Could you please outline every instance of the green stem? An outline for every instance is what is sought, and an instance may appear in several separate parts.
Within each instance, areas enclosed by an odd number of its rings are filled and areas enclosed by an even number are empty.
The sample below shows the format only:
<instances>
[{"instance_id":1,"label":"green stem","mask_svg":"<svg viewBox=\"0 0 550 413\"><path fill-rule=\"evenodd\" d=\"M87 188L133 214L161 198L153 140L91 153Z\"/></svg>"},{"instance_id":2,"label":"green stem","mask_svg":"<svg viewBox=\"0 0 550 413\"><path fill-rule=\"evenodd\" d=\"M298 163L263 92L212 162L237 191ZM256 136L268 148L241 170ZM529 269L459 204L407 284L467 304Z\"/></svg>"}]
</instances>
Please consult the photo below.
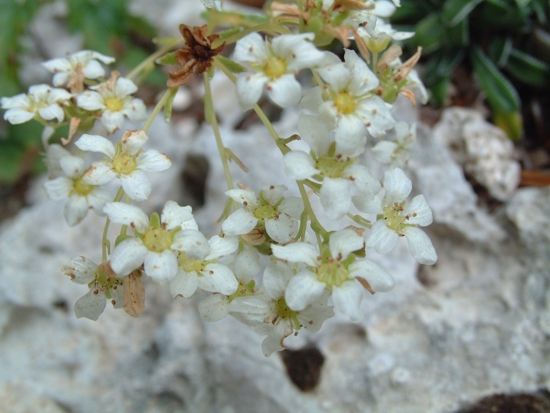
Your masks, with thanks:
<instances>
[{"instance_id":1,"label":"green stem","mask_svg":"<svg viewBox=\"0 0 550 413\"><path fill-rule=\"evenodd\" d=\"M291 34L291 31L287 28L279 24L267 23L247 28L235 34L230 36L225 39L217 39L212 43L211 48L214 49L220 46L221 44L226 43L226 45L231 44L236 42L247 35L253 32L267 32L281 34Z\"/></svg>"},{"instance_id":2,"label":"green stem","mask_svg":"<svg viewBox=\"0 0 550 413\"><path fill-rule=\"evenodd\" d=\"M152 63L154 63L156 59L162 56L174 48L177 44L183 42L182 38L177 40L164 46L160 49L148 57L132 70L126 77L127 79L131 79L136 76L143 70Z\"/></svg>"},{"instance_id":3,"label":"green stem","mask_svg":"<svg viewBox=\"0 0 550 413\"><path fill-rule=\"evenodd\" d=\"M108 239L107 240L107 235L110 224L110 220L111 219L107 218L105 224L103 232L102 241L102 262L106 262L107 261L107 257L108 253L110 256L110 251L106 251L110 248L110 243ZM122 187L120 187L113 201L113 202L117 202L121 200L124 194L124 191Z\"/></svg>"},{"instance_id":4,"label":"green stem","mask_svg":"<svg viewBox=\"0 0 550 413\"><path fill-rule=\"evenodd\" d=\"M167 100L171 93L170 89L167 89L151 113L147 120L142 129L146 132L147 132L157 115L165 104Z\"/></svg>"},{"instance_id":5,"label":"green stem","mask_svg":"<svg viewBox=\"0 0 550 413\"><path fill-rule=\"evenodd\" d=\"M226 152L226 149L223 144L216 115L214 110L212 93L210 81L208 73L203 73L203 77L205 86L205 91L204 100L206 119L208 123L210 123L213 129L219 153L221 158L228 189L233 189L234 185L232 179L229 169L228 160Z\"/></svg>"}]
</instances>

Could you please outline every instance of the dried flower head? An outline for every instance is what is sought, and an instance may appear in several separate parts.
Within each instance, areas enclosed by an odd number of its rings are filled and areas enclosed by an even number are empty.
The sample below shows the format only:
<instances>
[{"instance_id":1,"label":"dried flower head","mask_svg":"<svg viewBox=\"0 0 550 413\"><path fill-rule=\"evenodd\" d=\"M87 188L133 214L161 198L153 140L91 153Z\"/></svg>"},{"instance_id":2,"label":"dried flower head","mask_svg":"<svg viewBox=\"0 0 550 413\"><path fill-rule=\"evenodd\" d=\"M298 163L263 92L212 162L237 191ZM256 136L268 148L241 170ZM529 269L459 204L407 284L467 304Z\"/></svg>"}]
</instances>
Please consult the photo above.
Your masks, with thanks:
<instances>
[{"instance_id":1,"label":"dried flower head","mask_svg":"<svg viewBox=\"0 0 550 413\"><path fill-rule=\"evenodd\" d=\"M210 70L213 57L219 54L225 48L225 43L212 50L212 43L221 36L214 34L207 36L207 25L191 27L181 24L179 27L181 33L185 40L183 47L177 51L175 55L180 69L177 71L169 73L168 87L174 87L188 82L193 74L201 74Z\"/></svg>"}]
</instances>

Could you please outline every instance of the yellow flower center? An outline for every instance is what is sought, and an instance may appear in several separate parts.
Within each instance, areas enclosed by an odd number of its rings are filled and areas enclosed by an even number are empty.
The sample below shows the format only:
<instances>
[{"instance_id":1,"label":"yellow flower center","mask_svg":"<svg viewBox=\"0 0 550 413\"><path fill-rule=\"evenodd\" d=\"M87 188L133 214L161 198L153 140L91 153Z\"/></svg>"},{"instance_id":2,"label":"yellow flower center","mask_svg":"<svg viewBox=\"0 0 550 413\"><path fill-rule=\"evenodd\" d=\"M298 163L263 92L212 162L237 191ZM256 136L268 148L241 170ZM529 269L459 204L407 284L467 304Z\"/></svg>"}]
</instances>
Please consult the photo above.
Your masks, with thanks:
<instances>
[{"instance_id":1,"label":"yellow flower center","mask_svg":"<svg viewBox=\"0 0 550 413\"><path fill-rule=\"evenodd\" d=\"M337 108L340 113L345 114L352 114L355 110L355 101L353 97L347 92L341 92L336 96L335 103Z\"/></svg>"},{"instance_id":2,"label":"yellow flower center","mask_svg":"<svg viewBox=\"0 0 550 413\"><path fill-rule=\"evenodd\" d=\"M94 186L89 184L84 181L82 177L81 177L74 180L74 189L79 195L83 195L83 196L87 195L93 190Z\"/></svg>"},{"instance_id":3,"label":"yellow flower center","mask_svg":"<svg viewBox=\"0 0 550 413\"><path fill-rule=\"evenodd\" d=\"M112 165L115 172L119 175L127 175L131 173L136 169L137 166L136 157L126 153L121 153L115 156L112 161Z\"/></svg>"},{"instance_id":4,"label":"yellow flower center","mask_svg":"<svg viewBox=\"0 0 550 413\"><path fill-rule=\"evenodd\" d=\"M354 159L349 159L341 157L340 158L330 157L320 157L316 163L316 168L320 171L322 176L333 178L340 178L345 169L354 163Z\"/></svg>"},{"instance_id":5,"label":"yellow flower center","mask_svg":"<svg viewBox=\"0 0 550 413\"><path fill-rule=\"evenodd\" d=\"M388 228L399 233L408 225L404 222L407 220L407 216L400 215L404 208L406 201L405 201L400 204L396 203L392 205L386 206L384 208L384 217L386 224Z\"/></svg>"},{"instance_id":6,"label":"yellow flower center","mask_svg":"<svg viewBox=\"0 0 550 413\"><path fill-rule=\"evenodd\" d=\"M159 253L167 249L169 249L172 243L172 234L168 231L162 228L151 228L147 230L144 236L143 242L146 247L151 251Z\"/></svg>"},{"instance_id":7,"label":"yellow flower center","mask_svg":"<svg viewBox=\"0 0 550 413\"><path fill-rule=\"evenodd\" d=\"M275 217L276 215L276 210L273 206L269 205L262 205L264 206L260 206L254 210L254 216L259 219L271 219Z\"/></svg>"},{"instance_id":8,"label":"yellow flower center","mask_svg":"<svg viewBox=\"0 0 550 413\"><path fill-rule=\"evenodd\" d=\"M121 110L123 105L123 102L119 99L115 97L112 97L105 99L105 106L112 112L116 112Z\"/></svg>"},{"instance_id":9,"label":"yellow flower center","mask_svg":"<svg viewBox=\"0 0 550 413\"><path fill-rule=\"evenodd\" d=\"M281 76L286 73L287 67L286 62L282 59L274 56L269 58L266 64L263 69L265 74L269 77L273 79L279 78Z\"/></svg>"},{"instance_id":10,"label":"yellow flower center","mask_svg":"<svg viewBox=\"0 0 550 413\"><path fill-rule=\"evenodd\" d=\"M330 289L334 286L340 286L344 282L349 279L348 271L342 263L331 259L330 261L321 265L317 270L317 276L318 280L322 282L326 285L327 289Z\"/></svg>"},{"instance_id":11,"label":"yellow flower center","mask_svg":"<svg viewBox=\"0 0 550 413\"><path fill-rule=\"evenodd\" d=\"M206 264L202 261L196 259L188 258L184 252L180 252L178 256L178 265L187 273L196 272L199 276L204 268Z\"/></svg>"},{"instance_id":12,"label":"yellow flower center","mask_svg":"<svg viewBox=\"0 0 550 413\"><path fill-rule=\"evenodd\" d=\"M295 311L291 310L286 303L285 299L286 298L282 297L277 301L276 307L277 313L280 317L285 318L289 318L296 314Z\"/></svg>"}]
</instances>

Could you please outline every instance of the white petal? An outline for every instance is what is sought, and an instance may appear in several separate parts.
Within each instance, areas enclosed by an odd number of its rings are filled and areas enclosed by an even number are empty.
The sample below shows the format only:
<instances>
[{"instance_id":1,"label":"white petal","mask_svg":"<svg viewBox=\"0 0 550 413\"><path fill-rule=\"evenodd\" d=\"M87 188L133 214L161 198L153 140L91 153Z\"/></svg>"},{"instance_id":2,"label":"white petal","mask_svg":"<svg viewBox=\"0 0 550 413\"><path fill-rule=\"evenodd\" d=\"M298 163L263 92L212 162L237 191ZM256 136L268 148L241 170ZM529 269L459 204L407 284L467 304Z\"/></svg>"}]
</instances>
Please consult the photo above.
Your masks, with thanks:
<instances>
[{"instance_id":1,"label":"white petal","mask_svg":"<svg viewBox=\"0 0 550 413\"><path fill-rule=\"evenodd\" d=\"M67 198L74 187L74 181L66 177L60 176L55 179L47 181L43 185L49 198L53 200L61 200Z\"/></svg>"},{"instance_id":2,"label":"white petal","mask_svg":"<svg viewBox=\"0 0 550 413\"><path fill-rule=\"evenodd\" d=\"M5 120L12 124L19 124L24 123L34 118L34 113L20 108L9 109L9 110L5 112L4 117Z\"/></svg>"},{"instance_id":3,"label":"white petal","mask_svg":"<svg viewBox=\"0 0 550 413\"><path fill-rule=\"evenodd\" d=\"M278 301L284 295L288 282L293 277L293 272L289 265L281 261L271 261L266 268L264 272L263 281L266 291L271 298Z\"/></svg>"},{"instance_id":4,"label":"white petal","mask_svg":"<svg viewBox=\"0 0 550 413\"><path fill-rule=\"evenodd\" d=\"M191 297L195 292L198 286L198 276L196 272L192 272L188 273L184 272L180 266L176 275L170 282L170 292L174 297L181 296L185 298Z\"/></svg>"},{"instance_id":5,"label":"white petal","mask_svg":"<svg viewBox=\"0 0 550 413\"><path fill-rule=\"evenodd\" d=\"M168 280L172 279L178 273L178 264L176 254L168 249L159 253L151 251L147 251L144 261L144 266L145 274L157 281Z\"/></svg>"},{"instance_id":6,"label":"white petal","mask_svg":"<svg viewBox=\"0 0 550 413\"><path fill-rule=\"evenodd\" d=\"M111 264L111 268L120 276L124 276L128 274L132 271L140 267L143 263L148 250L139 238L131 238L123 241L115 246L114 250L110 258Z\"/></svg>"},{"instance_id":7,"label":"white petal","mask_svg":"<svg viewBox=\"0 0 550 413\"><path fill-rule=\"evenodd\" d=\"M287 71L290 72L295 72L303 69L318 66L325 58L325 53L319 50L309 41L314 39L314 33L304 33L296 35L292 34L278 36L272 41L273 49L276 55L284 58L288 62Z\"/></svg>"},{"instance_id":8,"label":"white petal","mask_svg":"<svg viewBox=\"0 0 550 413\"><path fill-rule=\"evenodd\" d=\"M131 131L126 131L123 135L121 139L122 147L122 151L125 153L132 154L132 155L138 152L146 142L149 139L144 130L129 130Z\"/></svg>"},{"instance_id":9,"label":"white petal","mask_svg":"<svg viewBox=\"0 0 550 413\"><path fill-rule=\"evenodd\" d=\"M199 287L206 291L215 292L219 292L225 295L231 295L238 289L239 284L232 271L227 266L220 264L208 264L202 272L203 276L199 278Z\"/></svg>"},{"instance_id":10,"label":"white petal","mask_svg":"<svg viewBox=\"0 0 550 413\"><path fill-rule=\"evenodd\" d=\"M242 282L240 283L246 284L252 280L254 276L260 272L262 268L259 262L259 254L256 249L246 249L238 254L235 260L235 274L237 278ZM265 274L264 276L264 282L265 280Z\"/></svg>"},{"instance_id":11,"label":"white petal","mask_svg":"<svg viewBox=\"0 0 550 413\"><path fill-rule=\"evenodd\" d=\"M93 287L86 295L85 295L76 301L74 309L77 318L87 318L96 321L103 312L106 306L106 299L105 292Z\"/></svg>"},{"instance_id":12,"label":"white petal","mask_svg":"<svg viewBox=\"0 0 550 413\"><path fill-rule=\"evenodd\" d=\"M269 53L265 43L260 34L254 32L239 40L236 44L235 50L233 58L236 61L242 63L254 62L263 63L269 58Z\"/></svg>"},{"instance_id":13,"label":"white petal","mask_svg":"<svg viewBox=\"0 0 550 413\"><path fill-rule=\"evenodd\" d=\"M245 209L239 209L231 214L222 224L222 228L223 232L227 235L237 235L246 234L250 232L256 225L258 220L251 212Z\"/></svg>"},{"instance_id":14,"label":"white petal","mask_svg":"<svg viewBox=\"0 0 550 413\"><path fill-rule=\"evenodd\" d=\"M385 292L389 291L393 288L395 283L392 277L376 263L370 260L365 259L357 261L350 265L349 269L351 277L362 278L366 280L374 292Z\"/></svg>"},{"instance_id":15,"label":"white petal","mask_svg":"<svg viewBox=\"0 0 550 413\"><path fill-rule=\"evenodd\" d=\"M379 84L379 80L376 75L372 72L364 61L358 56L356 52L350 49L345 49L344 57L346 64L346 66L351 73L351 81L349 86L349 90L360 95L361 95L376 88Z\"/></svg>"},{"instance_id":16,"label":"white petal","mask_svg":"<svg viewBox=\"0 0 550 413\"><path fill-rule=\"evenodd\" d=\"M106 216L103 212L104 204L112 198L107 191L100 188L94 188L87 196L88 203L91 208L94 209L94 212L101 216Z\"/></svg>"},{"instance_id":17,"label":"white petal","mask_svg":"<svg viewBox=\"0 0 550 413\"><path fill-rule=\"evenodd\" d=\"M73 69L68 59L62 58L55 58L57 59L52 59L42 63L42 66L52 73L61 72L65 72L72 71Z\"/></svg>"},{"instance_id":18,"label":"white petal","mask_svg":"<svg viewBox=\"0 0 550 413\"><path fill-rule=\"evenodd\" d=\"M242 205L249 208L256 208L260 205L257 197L254 191L245 189L232 189L225 191L225 195L231 198Z\"/></svg>"},{"instance_id":19,"label":"white petal","mask_svg":"<svg viewBox=\"0 0 550 413\"><path fill-rule=\"evenodd\" d=\"M284 192L289 188L284 185L262 185L262 189L261 191L266 202L270 205L275 205L282 199Z\"/></svg>"},{"instance_id":20,"label":"white petal","mask_svg":"<svg viewBox=\"0 0 550 413\"><path fill-rule=\"evenodd\" d=\"M164 154L156 150L148 150L139 154L136 160L138 168L148 171L153 171L158 172L166 170L171 166L171 160Z\"/></svg>"},{"instance_id":21,"label":"white petal","mask_svg":"<svg viewBox=\"0 0 550 413\"><path fill-rule=\"evenodd\" d=\"M359 116L365 123L370 134L375 137L379 137L384 135L386 131L391 129L395 126L396 122L386 104L382 99L377 96L372 96L361 103L356 109Z\"/></svg>"},{"instance_id":22,"label":"white petal","mask_svg":"<svg viewBox=\"0 0 550 413\"><path fill-rule=\"evenodd\" d=\"M119 77L116 82L115 87L115 94L119 99L127 96L136 92L138 89L134 82L128 79L121 77Z\"/></svg>"},{"instance_id":23,"label":"white petal","mask_svg":"<svg viewBox=\"0 0 550 413\"><path fill-rule=\"evenodd\" d=\"M302 113L298 120L298 128L301 138L306 141L312 150L319 156L327 154L331 140L330 131L334 127L326 122L326 117L314 116Z\"/></svg>"},{"instance_id":24,"label":"white petal","mask_svg":"<svg viewBox=\"0 0 550 413\"><path fill-rule=\"evenodd\" d=\"M124 307L124 285L115 285L114 287L110 289L111 295L111 303L115 309L119 309Z\"/></svg>"},{"instance_id":25,"label":"white petal","mask_svg":"<svg viewBox=\"0 0 550 413\"><path fill-rule=\"evenodd\" d=\"M298 222L292 220L288 215L284 214L279 214L278 216L272 219L265 219L265 224L266 230L269 236L275 241L280 243L284 243L289 242L297 233L298 229Z\"/></svg>"},{"instance_id":26,"label":"white petal","mask_svg":"<svg viewBox=\"0 0 550 413\"><path fill-rule=\"evenodd\" d=\"M410 193L412 189L412 184L403 171L398 168L394 168L385 172L384 177L385 198L386 205L390 205L396 202L401 203Z\"/></svg>"},{"instance_id":27,"label":"white petal","mask_svg":"<svg viewBox=\"0 0 550 413\"><path fill-rule=\"evenodd\" d=\"M321 203L328 217L335 220L343 217L351 209L351 202L350 185L349 180L340 178L326 178L325 176L320 193Z\"/></svg>"},{"instance_id":28,"label":"white petal","mask_svg":"<svg viewBox=\"0 0 550 413\"><path fill-rule=\"evenodd\" d=\"M300 180L307 179L320 172L315 167L315 163L311 156L302 151L292 151L287 153L284 157L285 171L286 175L293 179Z\"/></svg>"},{"instance_id":29,"label":"white petal","mask_svg":"<svg viewBox=\"0 0 550 413\"><path fill-rule=\"evenodd\" d=\"M69 156L62 157L59 161L60 166L63 171L68 177L73 178L80 178L85 171L84 161L81 157Z\"/></svg>"},{"instance_id":30,"label":"white petal","mask_svg":"<svg viewBox=\"0 0 550 413\"><path fill-rule=\"evenodd\" d=\"M198 309L200 316L201 320L211 322L220 321L228 315L227 309L229 304L229 300L226 295L218 294L212 294L198 304Z\"/></svg>"},{"instance_id":31,"label":"white petal","mask_svg":"<svg viewBox=\"0 0 550 413\"><path fill-rule=\"evenodd\" d=\"M278 211L286 214L295 219L300 219L304 209L304 204L302 198L298 197L289 197L284 199L282 203L278 206Z\"/></svg>"},{"instance_id":32,"label":"white petal","mask_svg":"<svg viewBox=\"0 0 550 413\"><path fill-rule=\"evenodd\" d=\"M309 110L315 112L319 112L319 106L323 103L322 94L322 88L318 86L309 90L302 99L299 106L303 109Z\"/></svg>"},{"instance_id":33,"label":"white petal","mask_svg":"<svg viewBox=\"0 0 550 413\"><path fill-rule=\"evenodd\" d=\"M333 307L327 307L328 291L325 291L321 297L311 305L298 313L298 319L305 329L313 333L318 332L321 328L325 320L334 316L334 312Z\"/></svg>"},{"instance_id":34,"label":"white petal","mask_svg":"<svg viewBox=\"0 0 550 413\"><path fill-rule=\"evenodd\" d=\"M85 257L81 256L74 256L71 260L67 265L61 267L61 272L65 275L69 276L71 280L75 283L80 284L88 284L96 278L97 265L91 260Z\"/></svg>"},{"instance_id":35,"label":"white petal","mask_svg":"<svg viewBox=\"0 0 550 413\"><path fill-rule=\"evenodd\" d=\"M121 184L123 188L125 193L132 199L137 201L141 201L146 200L149 196L151 192L151 185L149 180L143 171L136 169L128 175L120 175Z\"/></svg>"},{"instance_id":36,"label":"white petal","mask_svg":"<svg viewBox=\"0 0 550 413\"><path fill-rule=\"evenodd\" d=\"M48 107L39 109L38 111L41 117L46 120L50 120L57 119L58 122L62 122L64 118L64 113L62 108L57 104L53 104L49 106Z\"/></svg>"},{"instance_id":37,"label":"white petal","mask_svg":"<svg viewBox=\"0 0 550 413\"><path fill-rule=\"evenodd\" d=\"M421 229L414 227L408 227L403 232L408 242L411 254L420 264L431 265L437 261L437 254L428 236Z\"/></svg>"},{"instance_id":38,"label":"white petal","mask_svg":"<svg viewBox=\"0 0 550 413\"><path fill-rule=\"evenodd\" d=\"M124 115L120 112L112 112L107 110L102 113L101 122L105 127L109 133L113 133L122 127L124 122Z\"/></svg>"},{"instance_id":39,"label":"white petal","mask_svg":"<svg viewBox=\"0 0 550 413\"><path fill-rule=\"evenodd\" d=\"M269 98L276 104L283 108L286 108L299 102L301 97L301 86L293 74L286 74L273 81L268 82L266 86Z\"/></svg>"},{"instance_id":40,"label":"white petal","mask_svg":"<svg viewBox=\"0 0 550 413\"><path fill-rule=\"evenodd\" d=\"M366 143L366 130L362 121L357 117L353 115L343 115L338 119L338 123L335 132L335 140L337 144L337 153L344 154L351 156L357 156L364 152L364 148Z\"/></svg>"},{"instance_id":41,"label":"white petal","mask_svg":"<svg viewBox=\"0 0 550 413\"><path fill-rule=\"evenodd\" d=\"M0 101L2 109L26 108L30 106L30 99L26 94L22 93L11 97L2 97Z\"/></svg>"},{"instance_id":42,"label":"white petal","mask_svg":"<svg viewBox=\"0 0 550 413\"><path fill-rule=\"evenodd\" d=\"M340 314L348 318L353 322L358 322L362 320L363 314L360 308L360 304L363 297L363 293L362 288L358 281L354 280L352 281L348 281L339 286L334 286L332 290L332 298L334 305L334 311L338 314Z\"/></svg>"},{"instance_id":43,"label":"white petal","mask_svg":"<svg viewBox=\"0 0 550 413\"><path fill-rule=\"evenodd\" d=\"M124 104L122 111L132 122L137 123L142 121L146 119L147 115L146 107L143 101L140 99L135 98Z\"/></svg>"},{"instance_id":44,"label":"white petal","mask_svg":"<svg viewBox=\"0 0 550 413\"><path fill-rule=\"evenodd\" d=\"M96 60L92 60L88 62L88 63L83 69L83 73L85 78L90 79L96 79L105 75L105 71L99 62L95 61Z\"/></svg>"},{"instance_id":45,"label":"white petal","mask_svg":"<svg viewBox=\"0 0 550 413\"><path fill-rule=\"evenodd\" d=\"M307 270L299 273L293 277L292 277L287 286L285 293L285 300L289 308L295 311L299 311L302 310L319 298L325 290L325 284L321 283L313 273Z\"/></svg>"},{"instance_id":46,"label":"white petal","mask_svg":"<svg viewBox=\"0 0 550 413\"><path fill-rule=\"evenodd\" d=\"M338 92L343 91L347 85L349 81L350 77L350 71L343 63L339 63L317 69L323 80L329 84L331 88Z\"/></svg>"},{"instance_id":47,"label":"white petal","mask_svg":"<svg viewBox=\"0 0 550 413\"><path fill-rule=\"evenodd\" d=\"M416 195L411 201L407 203L401 215L409 217L407 221L409 223L424 226L430 225L433 221L433 217L432 212L426 201L425 197L422 195Z\"/></svg>"},{"instance_id":48,"label":"white petal","mask_svg":"<svg viewBox=\"0 0 550 413\"><path fill-rule=\"evenodd\" d=\"M64 216L67 223L71 228L81 222L86 216L90 208L86 199L84 196L76 195L70 197L68 202L64 205Z\"/></svg>"},{"instance_id":49,"label":"white petal","mask_svg":"<svg viewBox=\"0 0 550 413\"><path fill-rule=\"evenodd\" d=\"M319 250L314 246L310 244L302 242L298 242L286 246L272 245L271 247L274 255L279 259L292 262L302 262L310 266L317 266L318 262Z\"/></svg>"},{"instance_id":50,"label":"white petal","mask_svg":"<svg viewBox=\"0 0 550 413\"><path fill-rule=\"evenodd\" d=\"M394 231L390 230L386 225L385 221L383 219L377 221L373 226L370 234L367 240L367 246L374 248L378 253L385 254L391 252L398 242L399 235Z\"/></svg>"},{"instance_id":51,"label":"white petal","mask_svg":"<svg viewBox=\"0 0 550 413\"><path fill-rule=\"evenodd\" d=\"M270 303L261 297L257 296L248 296L244 297L240 297L233 300L229 305L227 309L229 314L241 322L252 327L258 324L263 324L265 320L272 317Z\"/></svg>"},{"instance_id":52,"label":"white petal","mask_svg":"<svg viewBox=\"0 0 550 413\"><path fill-rule=\"evenodd\" d=\"M382 197L378 194L373 197L372 194L361 195L352 197L353 202L356 208L360 211L366 213L374 214L378 215L379 214L383 214Z\"/></svg>"},{"instance_id":53,"label":"white petal","mask_svg":"<svg viewBox=\"0 0 550 413\"><path fill-rule=\"evenodd\" d=\"M121 202L107 202L104 208L103 212L108 215L109 218L112 222L128 226L135 229L140 233L145 233L145 232L149 226L149 218L139 207Z\"/></svg>"},{"instance_id":54,"label":"white petal","mask_svg":"<svg viewBox=\"0 0 550 413\"><path fill-rule=\"evenodd\" d=\"M176 233L171 246L172 249L185 252L187 257L193 259L204 260L206 256L210 253L210 247L207 240L200 231L191 229L187 230L183 230Z\"/></svg>"},{"instance_id":55,"label":"white petal","mask_svg":"<svg viewBox=\"0 0 550 413\"><path fill-rule=\"evenodd\" d=\"M100 161L92 164L83 176L84 181L89 184L96 185L102 185L107 183L114 179L117 175L112 168L112 163L105 161Z\"/></svg>"},{"instance_id":56,"label":"white petal","mask_svg":"<svg viewBox=\"0 0 550 413\"><path fill-rule=\"evenodd\" d=\"M369 171L365 166L356 164L348 167L344 172L343 176L348 178L352 180L363 194L369 194L373 196L378 193L381 187L380 182L372 177L371 173Z\"/></svg>"},{"instance_id":57,"label":"white petal","mask_svg":"<svg viewBox=\"0 0 550 413\"><path fill-rule=\"evenodd\" d=\"M364 245L364 239L351 229L344 229L331 234L330 237L329 243L331 254L334 259L340 260L345 260L350 253L354 251L361 250Z\"/></svg>"},{"instance_id":58,"label":"white petal","mask_svg":"<svg viewBox=\"0 0 550 413\"><path fill-rule=\"evenodd\" d=\"M268 357L273 353L284 349L283 341L287 337L292 334L294 330L291 323L287 320L282 319L278 321L273 328L262 342L262 351L265 356Z\"/></svg>"},{"instance_id":59,"label":"white petal","mask_svg":"<svg viewBox=\"0 0 550 413\"><path fill-rule=\"evenodd\" d=\"M211 237L208 243L210 246L210 252L205 259L206 261L213 260L217 259L223 256L230 255L238 249L239 245L239 238L235 236L227 236L221 237L216 235Z\"/></svg>"},{"instance_id":60,"label":"white petal","mask_svg":"<svg viewBox=\"0 0 550 413\"><path fill-rule=\"evenodd\" d=\"M98 92L92 91L87 91L80 94L76 97L77 101L77 105L82 108L91 111L99 110L105 108L104 100L102 96Z\"/></svg>"},{"instance_id":61,"label":"white petal","mask_svg":"<svg viewBox=\"0 0 550 413\"><path fill-rule=\"evenodd\" d=\"M380 141L372 148L372 152L375 157L379 162L384 163L390 163L392 160L392 156L397 148L398 144L392 141Z\"/></svg>"},{"instance_id":62,"label":"white petal","mask_svg":"<svg viewBox=\"0 0 550 413\"><path fill-rule=\"evenodd\" d=\"M83 134L75 143L76 146L83 151L101 152L106 155L110 158L114 158L115 154L115 148L111 141L99 135L93 135Z\"/></svg>"},{"instance_id":63,"label":"white petal","mask_svg":"<svg viewBox=\"0 0 550 413\"><path fill-rule=\"evenodd\" d=\"M263 92L266 83L269 79L262 73L253 74L249 73L239 74L236 81L237 97L240 105L243 110L248 110L253 108L260 98Z\"/></svg>"},{"instance_id":64,"label":"white petal","mask_svg":"<svg viewBox=\"0 0 550 413\"><path fill-rule=\"evenodd\" d=\"M170 231L179 225L183 229L191 229L198 230L198 226L196 223L192 213L192 208L189 206L179 206L176 202L172 201L167 201L164 206L161 215L161 221L165 226L166 229Z\"/></svg>"}]
</instances>

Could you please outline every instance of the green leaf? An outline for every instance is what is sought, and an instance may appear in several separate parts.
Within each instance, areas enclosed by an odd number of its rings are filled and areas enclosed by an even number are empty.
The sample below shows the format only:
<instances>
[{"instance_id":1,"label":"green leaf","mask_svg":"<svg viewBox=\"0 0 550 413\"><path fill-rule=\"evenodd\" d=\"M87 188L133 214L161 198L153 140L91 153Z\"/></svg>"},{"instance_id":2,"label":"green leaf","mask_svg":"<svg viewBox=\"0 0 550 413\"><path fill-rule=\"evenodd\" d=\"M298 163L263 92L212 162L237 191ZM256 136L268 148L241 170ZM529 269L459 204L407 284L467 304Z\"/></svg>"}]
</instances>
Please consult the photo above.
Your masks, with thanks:
<instances>
[{"instance_id":1,"label":"green leaf","mask_svg":"<svg viewBox=\"0 0 550 413\"><path fill-rule=\"evenodd\" d=\"M175 56L176 52L169 52L156 60L156 63L162 65L177 65L177 60Z\"/></svg>"},{"instance_id":2,"label":"green leaf","mask_svg":"<svg viewBox=\"0 0 550 413\"><path fill-rule=\"evenodd\" d=\"M546 0L532 0L531 5L532 9L534 10L538 20L543 25L548 23L549 7L548 1Z\"/></svg>"},{"instance_id":3,"label":"green leaf","mask_svg":"<svg viewBox=\"0 0 550 413\"><path fill-rule=\"evenodd\" d=\"M231 60L223 56L220 55L216 57L222 62L222 64L225 66L233 73L241 73L245 71L246 70L243 66L238 63Z\"/></svg>"},{"instance_id":4,"label":"green leaf","mask_svg":"<svg viewBox=\"0 0 550 413\"><path fill-rule=\"evenodd\" d=\"M498 67L504 67L507 62L513 47L513 41L511 36L506 37L494 37L489 43L487 51L488 55L493 62L495 62Z\"/></svg>"},{"instance_id":5,"label":"green leaf","mask_svg":"<svg viewBox=\"0 0 550 413\"><path fill-rule=\"evenodd\" d=\"M532 86L545 86L549 84L550 74L550 66L538 59L528 54L513 48L510 57L505 67L506 70L512 75L523 82Z\"/></svg>"},{"instance_id":6,"label":"green leaf","mask_svg":"<svg viewBox=\"0 0 550 413\"><path fill-rule=\"evenodd\" d=\"M468 19L463 19L465 20L460 21L457 25L448 30L446 40L446 46L467 46L469 43L469 23Z\"/></svg>"},{"instance_id":7,"label":"green leaf","mask_svg":"<svg viewBox=\"0 0 550 413\"><path fill-rule=\"evenodd\" d=\"M449 87L450 81L450 77L439 78L439 80L431 85L429 89L431 93L430 96L430 103L436 107L440 107L444 105L447 98Z\"/></svg>"},{"instance_id":8,"label":"green leaf","mask_svg":"<svg viewBox=\"0 0 550 413\"><path fill-rule=\"evenodd\" d=\"M464 20L478 4L480 4L482 0L449 0L444 3L443 9L443 16L450 26L452 27L456 25L460 22Z\"/></svg>"},{"instance_id":9,"label":"green leaf","mask_svg":"<svg viewBox=\"0 0 550 413\"><path fill-rule=\"evenodd\" d=\"M170 121L172 113L173 102L179 88L177 87L171 87L173 88L169 88L169 95L166 101L164 108L164 119L167 124Z\"/></svg>"},{"instance_id":10,"label":"green leaf","mask_svg":"<svg viewBox=\"0 0 550 413\"><path fill-rule=\"evenodd\" d=\"M418 23L416 27L416 34L413 38L415 45L423 47L423 51L425 54L429 54L442 47L445 41L446 35L446 31L443 23L439 15L434 13L427 16Z\"/></svg>"},{"instance_id":11,"label":"green leaf","mask_svg":"<svg viewBox=\"0 0 550 413\"><path fill-rule=\"evenodd\" d=\"M502 74L483 52L478 46L473 48L470 58L481 85L491 106L495 112L517 112L520 107L520 101L517 92L513 86Z\"/></svg>"},{"instance_id":12,"label":"green leaf","mask_svg":"<svg viewBox=\"0 0 550 413\"><path fill-rule=\"evenodd\" d=\"M518 110L513 112L493 112L493 121L495 125L503 130L507 135L510 139L516 142L520 140L522 136L523 132L523 121L521 113Z\"/></svg>"},{"instance_id":13,"label":"green leaf","mask_svg":"<svg viewBox=\"0 0 550 413\"><path fill-rule=\"evenodd\" d=\"M22 168L22 162L25 150L23 147L14 142L1 142L0 147L0 182L15 182L19 177L20 172Z\"/></svg>"}]
</instances>

